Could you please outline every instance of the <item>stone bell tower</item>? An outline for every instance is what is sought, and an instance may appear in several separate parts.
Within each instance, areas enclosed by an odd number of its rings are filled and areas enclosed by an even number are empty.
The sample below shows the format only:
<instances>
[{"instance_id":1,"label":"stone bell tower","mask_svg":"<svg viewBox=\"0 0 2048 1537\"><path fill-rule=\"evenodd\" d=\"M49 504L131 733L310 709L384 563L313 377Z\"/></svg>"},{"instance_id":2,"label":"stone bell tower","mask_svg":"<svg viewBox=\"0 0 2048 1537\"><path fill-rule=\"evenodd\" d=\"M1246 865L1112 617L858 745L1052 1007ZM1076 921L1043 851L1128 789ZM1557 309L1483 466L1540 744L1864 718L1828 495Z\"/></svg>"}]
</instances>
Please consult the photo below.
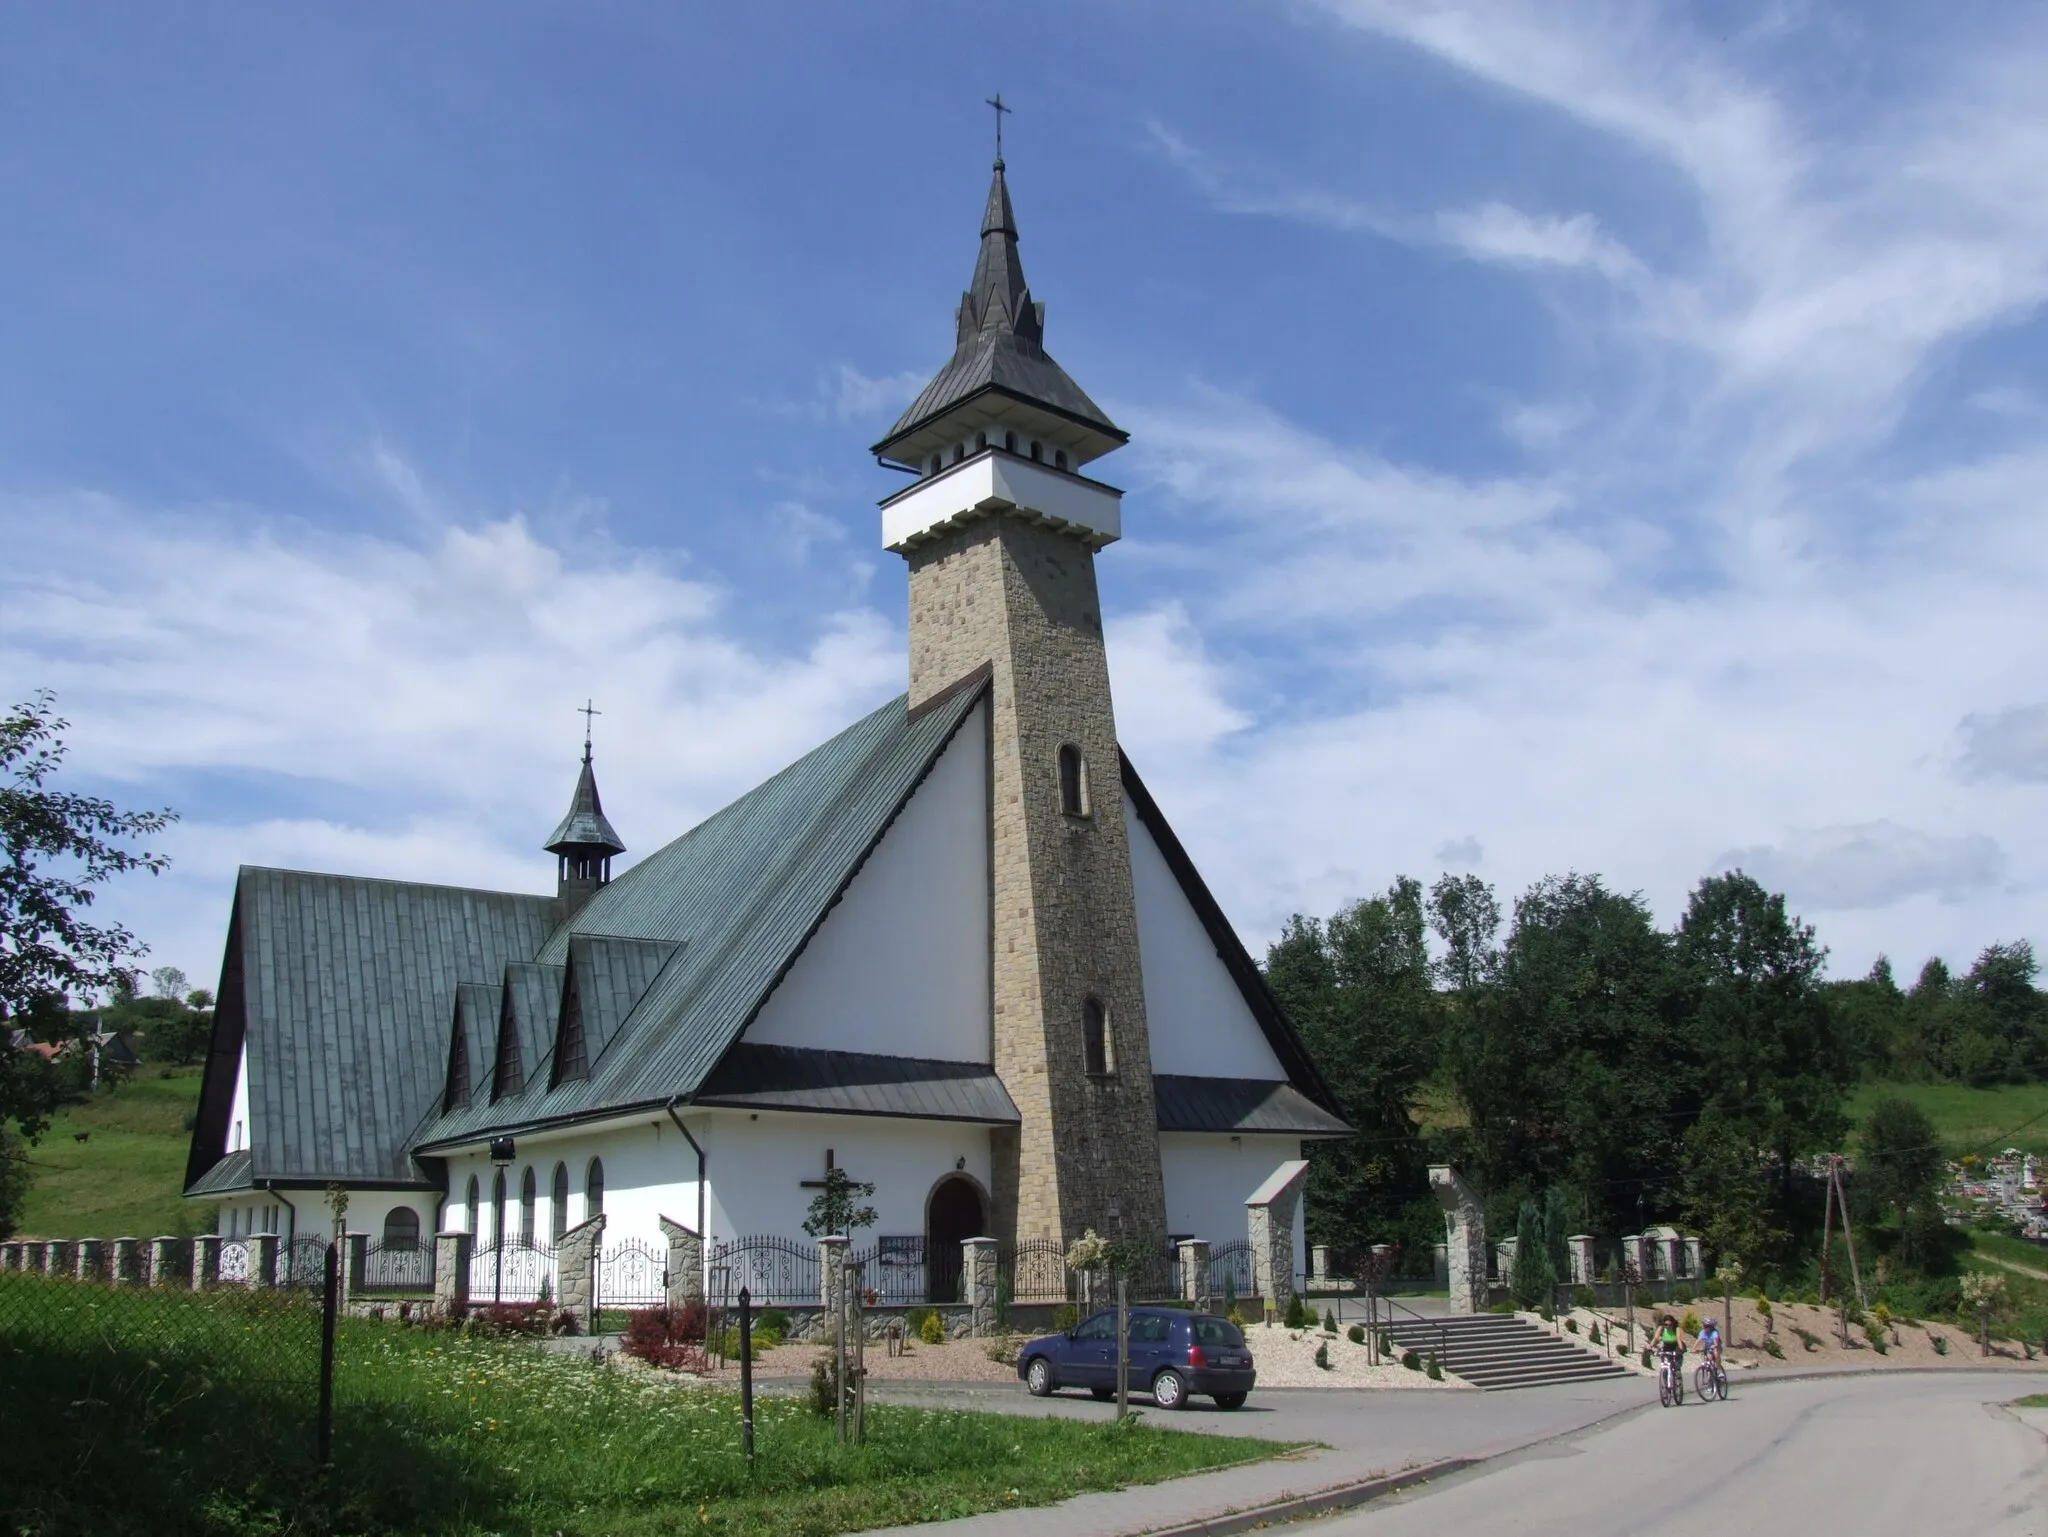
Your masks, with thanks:
<instances>
[{"instance_id":1,"label":"stone bell tower","mask_svg":"<svg viewBox=\"0 0 2048 1537\"><path fill-rule=\"evenodd\" d=\"M1080 472L1128 439L1042 348L1044 313L1025 283L1003 160L996 159L972 282L957 311L955 354L873 452L918 479L882 503L885 546L904 556L910 572L910 710L985 674L991 686L993 1062L1023 1121L996 1139L994 1220L999 1237L1073 1239L1090 1227L1108 1237L1165 1240L1165 1204L1119 757L1093 558L1120 535L1120 491Z\"/></svg>"}]
</instances>

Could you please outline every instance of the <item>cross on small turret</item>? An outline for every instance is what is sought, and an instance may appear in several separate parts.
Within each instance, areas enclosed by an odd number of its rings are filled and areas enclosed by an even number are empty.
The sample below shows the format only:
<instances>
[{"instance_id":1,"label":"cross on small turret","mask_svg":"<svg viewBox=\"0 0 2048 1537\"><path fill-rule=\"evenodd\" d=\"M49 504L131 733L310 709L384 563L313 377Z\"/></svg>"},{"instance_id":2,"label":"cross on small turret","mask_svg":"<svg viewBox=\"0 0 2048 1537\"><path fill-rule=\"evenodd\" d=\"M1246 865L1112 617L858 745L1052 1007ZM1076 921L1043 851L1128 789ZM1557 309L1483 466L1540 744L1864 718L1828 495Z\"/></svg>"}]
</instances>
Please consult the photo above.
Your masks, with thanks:
<instances>
[{"instance_id":1,"label":"cross on small turret","mask_svg":"<svg viewBox=\"0 0 2048 1537\"><path fill-rule=\"evenodd\" d=\"M590 763L592 754L591 725L592 717L601 712L594 709L592 701L587 698L585 707L578 707L577 713L582 713L586 715L586 735L584 759L585 763Z\"/></svg>"},{"instance_id":2,"label":"cross on small turret","mask_svg":"<svg viewBox=\"0 0 2048 1537\"><path fill-rule=\"evenodd\" d=\"M999 91L993 97L984 100L993 108L995 115L996 160L999 167L1002 163L1003 158L1002 147L1002 120L1004 115L1011 113L1013 109L1003 103Z\"/></svg>"}]
</instances>

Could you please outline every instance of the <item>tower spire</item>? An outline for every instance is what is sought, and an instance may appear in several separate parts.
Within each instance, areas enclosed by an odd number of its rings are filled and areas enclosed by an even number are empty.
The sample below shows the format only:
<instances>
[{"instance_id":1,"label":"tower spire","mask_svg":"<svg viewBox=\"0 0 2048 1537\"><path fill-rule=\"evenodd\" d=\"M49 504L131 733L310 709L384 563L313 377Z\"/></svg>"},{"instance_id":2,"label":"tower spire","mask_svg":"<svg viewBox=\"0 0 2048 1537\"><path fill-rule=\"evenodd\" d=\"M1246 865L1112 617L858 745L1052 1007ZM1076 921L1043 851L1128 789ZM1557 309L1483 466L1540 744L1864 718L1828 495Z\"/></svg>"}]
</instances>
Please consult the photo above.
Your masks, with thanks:
<instances>
[{"instance_id":1,"label":"tower spire","mask_svg":"<svg viewBox=\"0 0 2048 1537\"><path fill-rule=\"evenodd\" d=\"M558 858L558 899L573 913L611 879L611 859L626 849L603 811L594 772L590 721L598 712L590 700L577 711L586 715L586 731L580 770L569 811L544 847Z\"/></svg>"}]
</instances>

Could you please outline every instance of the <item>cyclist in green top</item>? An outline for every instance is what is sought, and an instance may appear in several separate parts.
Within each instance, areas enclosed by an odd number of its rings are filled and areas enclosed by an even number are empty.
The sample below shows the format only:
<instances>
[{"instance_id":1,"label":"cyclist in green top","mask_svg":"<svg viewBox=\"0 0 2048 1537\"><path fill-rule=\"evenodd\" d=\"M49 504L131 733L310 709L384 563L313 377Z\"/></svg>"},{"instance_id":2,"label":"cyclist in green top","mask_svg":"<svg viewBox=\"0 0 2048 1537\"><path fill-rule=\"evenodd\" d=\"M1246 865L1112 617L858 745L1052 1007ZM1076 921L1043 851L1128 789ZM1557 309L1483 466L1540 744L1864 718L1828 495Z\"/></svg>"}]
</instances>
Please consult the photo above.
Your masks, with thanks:
<instances>
[{"instance_id":1,"label":"cyclist in green top","mask_svg":"<svg viewBox=\"0 0 2048 1537\"><path fill-rule=\"evenodd\" d=\"M1672 1358L1674 1371L1682 1371L1682 1358L1686 1349L1684 1338L1674 1317L1667 1313L1662 1318L1659 1325L1654 1347L1659 1354Z\"/></svg>"}]
</instances>

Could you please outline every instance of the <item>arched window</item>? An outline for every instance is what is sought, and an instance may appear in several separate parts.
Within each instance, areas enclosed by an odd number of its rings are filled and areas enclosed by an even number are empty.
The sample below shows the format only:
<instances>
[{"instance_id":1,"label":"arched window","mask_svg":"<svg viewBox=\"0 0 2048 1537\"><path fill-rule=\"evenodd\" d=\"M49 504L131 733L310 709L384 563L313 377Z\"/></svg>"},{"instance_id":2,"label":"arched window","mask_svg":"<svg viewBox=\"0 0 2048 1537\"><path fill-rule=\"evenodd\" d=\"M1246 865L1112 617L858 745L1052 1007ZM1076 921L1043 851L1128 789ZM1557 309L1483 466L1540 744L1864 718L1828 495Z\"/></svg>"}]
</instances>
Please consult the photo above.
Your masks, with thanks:
<instances>
[{"instance_id":1,"label":"arched window","mask_svg":"<svg viewBox=\"0 0 2048 1537\"><path fill-rule=\"evenodd\" d=\"M551 1239L558 1242L566 1232L568 1225L568 1207L570 1191L569 1174L565 1163L558 1162L554 1171L551 1187Z\"/></svg>"},{"instance_id":2,"label":"arched window","mask_svg":"<svg viewBox=\"0 0 2048 1537\"><path fill-rule=\"evenodd\" d=\"M1068 457L1064 448L1055 452L1054 460L1056 469L1064 470L1068 469Z\"/></svg>"},{"instance_id":3,"label":"arched window","mask_svg":"<svg viewBox=\"0 0 2048 1537\"><path fill-rule=\"evenodd\" d=\"M519 1239L523 1247L532 1248L534 1243L537 1190L536 1176L532 1166L528 1164L522 1174L520 1205Z\"/></svg>"},{"instance_id":4,"label":"arched window","mask_svg":"<svg viewBox=\"0 0 2048 1537\"><path fill-rule=\"evenodd\" d=\"M988 443L986 431L977 432L975 443L977 452L986 450Z\"/></svg>"},{"instance_id":5,"label":"arched window","mask_svg":"<svg viewBox=\"0 0 2048 1537\"><path fill-rule=\"evenodd\" d=\"M1112 1072L1105 1007L1098 998L1091 996L1083 999L1082 1014L1086 1071L1092 1076L1105 1076Z\"/></svg>"},{"instance_id":6,"label":"arched window","mask_svg":"<svg viewBox=\"0 0 2048 1537\"><path fill-rule=\"evenodd\" d=\"M1064 744L1059 748L1058 763L1062 812L1068 816L1084 817L1089 815L1087 779L1084 760L1078 747L1072 744Z\"/></svg>"},{"instance_id":7,"label":"arched window","mask_svg":"<svg viewBox=\"0 0 2048 1537\"><path fill-rule=\"evenodd\" d=\"M1007 452L1014 454L1017 450L1017 434L1013 431L1006 431L1004 435L1004 447Z\"/></svg>"},{"instance_id":8,"label":"arched window","mask_svg":"<svg viewBox=\"0 0 2048 1537\"><path fill-rule=\"evenodd\" d=\"M952 457L954 463L961 463L965 456L965 444L957 444L953 446Z\"/></svg>"},{"instance_id":9,"label":"arched window","mask_svg":"<svg viewBox=\"0 0 2048 1537\"><path fill-rule=\"evenodd\" d=\"M491 1240L494 1247L502 1247L505 1235L506 1184L503 1170L499 1168L494 1175L492 1191L492 1211Z\"/></svg>"},{"instance_id":10,"label":"arched window","mask_svg":"<svg viewBox=\"0 0 2048 1537\"><path fill-rule=\"evenodd\" d=\"M1042 459L1042 444L1034 439L1029 446L1029 457L1036 462Z\"/></svg>"},{"instance_id":11,"label":"arched window","mask_svg":"<svg viewBox=\"0 0 2048 1537\"><path fill-rule=\"evenodd\" d=\"M386 1215L383 1231L383 1247L387 1250L413 1251L419 1247L420 1221L418 1213L408 1206L397 1206Z\"/></svg>"},{"instance_id":12,"label":"arched window","mask_svg":"<svg viewBox=\"0 0 2048 1537\"><path fill-rule=\"evenodd\" d=\"M929 463L929 473L933 475L938 474L943 465L943 456L934 454Z\"/></svg>"},{"instance_id":13,"label":"arched window","mask_svg":"<svg viewBox=\"0 0 2048 1537\"><path fill-rule=\"evenodd\" d=\"M586 1178L585 1221L602 1213L604 1209L604 1170L600 1159L592 1158L589 1163Z\"/></svg>"},{"instance_id":14,"label":"arched window","mask_svg":"<svg viewBox=\"0 0 2048 1537\"><path fill-rule=\"evenodd\" d=\"M464 1227L466 1232L473 1237L479 1232L479 1215L480 1189L478 1179L472 1174L467 1183L464 1210Z\"/></svg>"}]
</instances>

